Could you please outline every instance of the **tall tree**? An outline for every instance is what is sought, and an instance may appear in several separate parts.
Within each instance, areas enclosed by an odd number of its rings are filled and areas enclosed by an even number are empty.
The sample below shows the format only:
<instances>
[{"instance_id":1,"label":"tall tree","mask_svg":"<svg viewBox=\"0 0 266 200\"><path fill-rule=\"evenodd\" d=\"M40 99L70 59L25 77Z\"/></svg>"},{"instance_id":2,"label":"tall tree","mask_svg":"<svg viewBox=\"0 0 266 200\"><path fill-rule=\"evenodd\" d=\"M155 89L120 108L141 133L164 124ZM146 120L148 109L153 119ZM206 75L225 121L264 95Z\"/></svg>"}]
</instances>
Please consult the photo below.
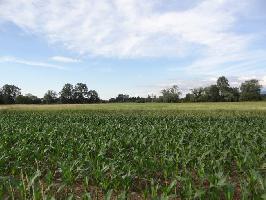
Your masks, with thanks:
<instances>
[{"instance_id":1,"label":"tall tree","mask_svg":"<svg viewBox=\"0 0 266 200\"><path fill-rule=\"evenodd\" d=\"M82 83L78 83L75 85L74 92L74 98L76 103L86 103L88 100L88 88L86 84Z\"/></svg>"},{"instance_id":2,"label":"tall tree","mask_svg":"<svg viewBox=\"0 0 266 200\"><path fill-rule=\"evenodd\" d=\"M94 90L90 90L88 93L88 99L89 103L96 103L100 101L100 99L98 93Z\"/></svg>"},{"instance_id":3,"label":"tall tree","mask_svg":"<svg viewBox=\"0 0 266 200\"><path fill-rule=\"evenodd\" d=\"M184 100L183 98L184 102L194 102L194 98L193 94L189 93L188 92L185 96Z\"/></svg>"},{"instance_id":4,"label":"tall tree","mask_svg":"<svg viewBox=\"0 0 266 200\"><path fill-rule=\"evenodd\" d=\"M11 104L15 103L15 101L16 97L20 95L21 93L21 89L14 85L9 85L7 84L3 86L1 90L1 94L3 103L7 104Z\"/></svg>"},{"instance_id":5,"label":"tall tree","mask_svg":"<svg viewBox=\"0 0 266 200\"><path fill-rule=\"evenodd\" d=\"M218 78L217 82L217 86L220 90L225 89L229 87L230 87L228 79L224 76L222 76Z\"/></svg>"},{"instance_id":6,"label":"tall tree","mask_svg":"<svg viewBox=\"0 0 266 200\"><path fill-rule=\"evenodd\" d=\"M130 98L129 95L125 94L117 94L119 95L115 98L115 102L128 102Z\"/></svg>"},{"instance_id":7,"label":"tall tree","mask_svg":"<svg viewBox=\"0 0 266 200\"><path fill-rule=\"evenodd\" d=\"M44 103L50 104L58 102L57 101L57 93L56 92L52 90L48 90L45 94L43 99L44 101Z\"/></svg>"},{"instance_id":8,"label":"tall tree","mask_svg":"<svg viewBox=\"0 0 266 200\"><path fill-rule=\"evenodd\" d=\"M229 94L228 93L230 87L228 79L224 76L222 76L218 78L217 82L217 86L219 90L220 100L221 101L225 101L225 96Z\"/></svg>"},{"instance_id":9,"label":"tall tree","mask_svg":"<svg viewBox=\"0 0 266 200\"><path fill-rule=\"evenodd\" d=\"M74 89L72 84L67 83L67 84L64 85L60 93L60 99L62 103L73 103L74 97Z\"/></svg>"},{"instance_id":10,"label":"tall tree","mask_svg":"<svg viewBox=\"0 0 266 200\"><path fill-rule=\"evenodd\" d=\"M0 88L0 104L3 104L4 102L2 92L2 88Z\"/></svg>"},{"instance_id":11,"label":"tall tree","mask_svg":"<svg viewBox=\"0 0 266 200\"><path fill-rule=\"evenodd\" d=\"M195 88L191 90L191 94L192 93L190 97L191 99L191 101L195 102L199 102L206 101L205 93L206 93L204 88L202 87L198 88Z\"/></svg>"},{"instance_id":12,"label":"tall tree","mask_svg":"<svg viewBox=\"0 0 266 200\"><path fill-rule=\"evenodd\" d=\"M241 93L240 96L240 100L245 101L249 101L254 100L254 101L262 99L261 98L261 90L262 86L260 85L258 80L256 79L250 79L252 80L248 80L241 84L240 89Z\"/></svg>"},{"instance_id":13,"label":"tall tree","mask_svg":"<svg viewBox=\"0 0 266 200\"><path fill-rule=\"evenodd\" d=\"M227 102L234 102L239 101L239 96L240 96L238 88L229 87L224 93L223 100Z\"/></svg>"},{"instance_id":14,"label":"tall tree","mask_svg":"<svg viewBox=\"0 0 266 200\"><path fill-rule=\"evenodd\" d=\"M218 89L217 85L212 85L208 87L207 88L208 101L215 102L219 101L220 96L219 95L219 87Z\"/></svg>"},{"instance_id":15,"label":"tall tree","mask_svg":"<svg viewBox=\"0 0 266 200\"><path fill-rule=\"evenodd\" d=\"M180 94L181 96L181 91L179 89L177 85L174 85L170 88L164 89L161 91L162 95L163 102L178 102L179 100Z\"/></svg>"}]
</instances>

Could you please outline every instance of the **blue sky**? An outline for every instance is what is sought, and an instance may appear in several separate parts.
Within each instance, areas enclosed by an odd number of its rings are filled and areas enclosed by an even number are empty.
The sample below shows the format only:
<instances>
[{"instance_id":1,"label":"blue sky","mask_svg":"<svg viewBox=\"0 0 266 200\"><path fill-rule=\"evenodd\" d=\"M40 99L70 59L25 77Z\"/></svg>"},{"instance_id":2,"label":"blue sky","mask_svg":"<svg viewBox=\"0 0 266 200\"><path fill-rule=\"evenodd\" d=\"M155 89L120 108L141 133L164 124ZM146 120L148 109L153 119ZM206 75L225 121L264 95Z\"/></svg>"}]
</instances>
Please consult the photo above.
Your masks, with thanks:
<instances>
[{"instance_id":1,"label":"blue sky","mask_svg":"<svg viewBox=\"0 0 266 200\"><path fill-rule=\"evenodd\" d=\"M0 0L0 86L6 83L15 84L22 88L22 93L31 93L41 97L49 88L59 92L64 84L82 82L86 83L90 89L98 90L101 98L106 99L113 97L120 93L126 93L132 96L154 94L158 95L161 89L177 83L184 94L192 88L212 84L221 75L227 76L232 86L238 86L245 80L253 78L259 79L261 84L266 88L266 0L243 0L239 1L225 0L189 0L185 1L175 0L47 0Z\"/></svg>"}]
</instances>

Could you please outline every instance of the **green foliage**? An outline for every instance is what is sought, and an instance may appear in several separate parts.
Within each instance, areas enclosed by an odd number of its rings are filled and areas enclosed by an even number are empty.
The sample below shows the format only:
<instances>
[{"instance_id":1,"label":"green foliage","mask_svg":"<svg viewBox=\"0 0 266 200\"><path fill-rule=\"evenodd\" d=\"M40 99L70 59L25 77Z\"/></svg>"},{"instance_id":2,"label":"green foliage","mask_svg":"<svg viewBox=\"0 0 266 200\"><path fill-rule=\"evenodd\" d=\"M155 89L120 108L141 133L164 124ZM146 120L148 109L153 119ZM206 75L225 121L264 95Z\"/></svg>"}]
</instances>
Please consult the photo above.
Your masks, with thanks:
<instances>
[{"instance_id":1,"label":"green foliage","mask_svg":"<svg viewBox=\"0 0 266 200\"><path fill-rule=\"evenodd\" d=\"M239 101L239 96L240 96L238 88L230 87L228 79L223 76L218 78L217 83L216 85L213 85L205 87L195 88L191 90L191 93L187 94L185 98L184 97L184 101L189 102L235 102Z\"/></svg>"},{"instance_id":2,"label":"green foliage","mask_svg":"<svg viewBox=\"0 0 266 200\"><path fill-rule=\"evenodd\" d=\"M262 87L257 79L248 80L241 84L240 90L236 87L231 87L227 78L222 76L217 79L217 83L213 85L191 89L190 93L186 94L184 98L180 98L182 93L177 85L173 85L172 87L163 89L161 91L162 96L156 97L156 95L147 95L147 97L131 97L126 94L120 94L115 98L111 98L108 100L101 100L96 90L89 90L85 83L78 83L74 86L68 83L64 85L62 89L59 93L59 97L57 97L57 93L52 90L48 90L43 99L40 99L33 95L21 95L20 88L13 85L4 85L0 90L0 104L39 104L43 103L50 104L60 103L67 104L77 104L100 103L126 103L130 102L135 103L145 103L149 102L166 103L189 102L227 102L250 101L265 100L265 94L261 93L261 89Z\"/></svg>"},{"instance_id":3,"label":"green foliage","mask_svg":"<svg viewBox=\"0 0 266 200\"><path fill-rule=\"evenodd\" d=\"M217 86L219 90L220 95L223 99L226 95L225 94L228 90L228 88L230 88L229 82L227 78L224 76L222 76L218 78L217 81Z\"/></svg>"},{"instance_id":4,"label":"green foliage","mask_svg":"<svg viewBox=\"0 0 266 200\"><path fill-rule=\"evenodd\" d=\"M163 199L179 198L186 199L231 199L237 195L246 199L259 199L265 193L265 171L266 119L265 112L243 112L231 111L223 112L189 111L183 112L157 111L78 111L0 111L0 130L1 134L0 147L0 199L82 199L111 199L115 197L119 199L125 199L135 195L142 198Z\"/></svg>"},{"instance_id":5,"label":"green foliage","mask_svg":"<svg viewBox=\"0 0 266 200\"><path fill-rule=\"evenodd\" d=\"M77 103L86 103L86 99L88 98L88 88L86 84L82 83L77 83L74 88L74 101Z\"/></svg>"},{"instance_id":6,"label":"green foliage","mask_svg":"<svg viewBox=\"0 0 266 200\"><path fill-rule=\"evenodd\" d=\"M243 101L252 101L261 100L261 88L262 86L260 85L258 80L254 79L246 81L245 82L241 84L240 91L241 89L241 94L240 99Z\"/></svg>"},{"instance_id":7,"label":"green foliage","mask_svg":"<svg viewBox=\"0 0 266 200\"><path fill-rule=\"evenodd\" d=\"M4 99L1 89L0 90L0 104L3 104L4 103Z\"/></svg>"},{"instance_id":8,"label":"green foliage","mask_svg":"<svg viewBox=\"0 0 266 200\"><path fill-rule=\"evenodd\" d=\"M88 90L88 88L86 84L82 83L77 83L74 88L71 84L68 83L64 85L60 93L60 102L65 104L68 103L80 103L78 104L87 103L96 103L100 102L100 99L98 93L94 90Z\"/></svg>"},{"instance_id":9,"label":"green foliage","mask_svg":"<svg viewBox=\"0 0 266 200\"><path fill-rule=\"evenodd\" d=\"M20 91L21 89L14 85L11 85L7 84L3 86L0 90L0 103L8 104L12 104L16 102L15 101L16 97L20 95L21 93Z\"/></svg>"},{"instance_id":10,"label":"green foliage","mask_svg":"<svg viewBox=\"0 0 266 200\"><path fill-rule=\"evenodd\" d=\"M219 87L218 89L217 85L212 85L210 86L205 88L207 99L212 102L218 102L220 100Z\"/></svg>"},{"instance_id":11,"label":"green foliage","mask_svg":"<svg viewBox=\"0 0 266 200\"><path fill-rule=\"evenodd\" d=\"M41 99L38 98L38 97L31 94L27 94L25 95L20 95L16 97L15 102L18 104L39 104L41 103Z\"/></svg>"},{"instance_id":12,"label":"green foliage","mask_svg":"<svg viewBox=\"0 0 266 200\"><path fill-rule=\"evenodd\" d=\"M93 90L90 90L88 93L88 103L96 103L100 102L100 99L98 94L97 91Z\"/></svg>"},{"instance_id":13,"label":"green foliage","mask_svg":"<svg viewBox=\"0 0 266 200\"><path fill-rule=\"evenodd\" d=\"M159 99L160 102L171 103L177 102L179 101L179 97L181 94L181 93L177 85L173 85L172 87L165 89L164 89L161 91L162 95Z\"/></svg>"},{"instance_id":14,"label":"green foliage","mask_svg":"<svg viewBox=\"0 0 266 200\"><path fill-rule=\"evenodd\" d=\"M45 94L43 98L43 102L49 104L56 103L57 101L57 94L56 92L52 90L48 90Z\"/></svg>"},{"instance_id":15,"label":"green foliage","mask_svg":"<svg viewBox=\"0 0 266 200\"><path fill-rule=\"evenodd\" d=\"M67 83L67 84L64 85L60 93L60 99L62 103L74 103L74 89L72 84Z\"/></svg>"}]
</instances>

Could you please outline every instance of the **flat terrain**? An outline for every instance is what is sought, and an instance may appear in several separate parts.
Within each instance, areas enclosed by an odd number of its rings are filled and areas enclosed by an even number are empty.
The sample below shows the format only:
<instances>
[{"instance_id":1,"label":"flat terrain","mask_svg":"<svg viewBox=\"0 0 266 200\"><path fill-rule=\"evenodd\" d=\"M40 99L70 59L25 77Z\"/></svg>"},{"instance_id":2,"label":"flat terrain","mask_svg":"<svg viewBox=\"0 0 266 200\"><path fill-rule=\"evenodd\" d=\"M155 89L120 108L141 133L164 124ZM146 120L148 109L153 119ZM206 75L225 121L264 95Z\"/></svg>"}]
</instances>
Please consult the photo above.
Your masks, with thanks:
<instances>
[{"instance_id":1,"label":"flat terrain","mask_svg":"<svg viewBox=\"0 0 266 200\"><path fill-rule=\"evenodd\" d=\"M241 103L194 103L172 104L110 104L88 105L26 105L0 106L0 199L139 199L261 199L265 198L266 179L265 175L266 165L266 102L243 102Z\"/></svg>"},{"instance_id":2,"label":"flat terrain","mask_svg":"<svg viewBox=\"0 0 266 200\"><path fill-rule=\"evenodd\" d=\"M168 111L166 110L173 111L177 111L182 110L180 111L192 110L190 111L198 110L207 111L211 110L212 111L221 110L244 111L266 111L266 101L261 102L233 102L201 103L121 103L99 104L69 104L47 105L0 105L0 110L42 110L46 111L51 110L101 110L105 111L112 110L116 110L120 111L127 110L141 110Z\"/></svg>"}]
</instances>

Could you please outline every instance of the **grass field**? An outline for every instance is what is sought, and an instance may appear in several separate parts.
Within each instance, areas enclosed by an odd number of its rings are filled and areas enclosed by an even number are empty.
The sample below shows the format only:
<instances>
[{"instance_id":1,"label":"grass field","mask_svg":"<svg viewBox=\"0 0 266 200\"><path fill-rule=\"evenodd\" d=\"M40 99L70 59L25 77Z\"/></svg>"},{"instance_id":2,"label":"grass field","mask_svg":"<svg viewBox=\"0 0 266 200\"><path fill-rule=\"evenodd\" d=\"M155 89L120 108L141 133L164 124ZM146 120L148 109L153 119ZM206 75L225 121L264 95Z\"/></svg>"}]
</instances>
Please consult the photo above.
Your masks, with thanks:
<instances>
[{"instance_id":1,"label":"grass field","mask_svg":"<svg viewBox=\"0 0 266 200\"><path fill-rule=\"evenodd\" d=\"M88 105L48 105L34 106L28 105L0 106L0 199L265 199L266 176L266 102L244 102L242 103L207 103L167 104L110 104Z\"/></svg>"},{"instance_id":2,"label":"grass field","mask_svg":"<svg viewBox=\"0 0 266 200\"><path fill-rule=\"evenodd\" d=\"M193 111L198 110L212 111L221 110L244 111L266 111L266 101L261 102L234 102L226 103L228 102L220 103L222 102L216 103L144 103L146 104L140 103L126 103L96 104L69 104L47 105L0 105L0 110L45 110L43 111L52 110L99 110L106 111L110 110L127 111L145 110L162 111L180 111L178 110L184 111L189 110Z\"/></svg>"}]
</instances>

